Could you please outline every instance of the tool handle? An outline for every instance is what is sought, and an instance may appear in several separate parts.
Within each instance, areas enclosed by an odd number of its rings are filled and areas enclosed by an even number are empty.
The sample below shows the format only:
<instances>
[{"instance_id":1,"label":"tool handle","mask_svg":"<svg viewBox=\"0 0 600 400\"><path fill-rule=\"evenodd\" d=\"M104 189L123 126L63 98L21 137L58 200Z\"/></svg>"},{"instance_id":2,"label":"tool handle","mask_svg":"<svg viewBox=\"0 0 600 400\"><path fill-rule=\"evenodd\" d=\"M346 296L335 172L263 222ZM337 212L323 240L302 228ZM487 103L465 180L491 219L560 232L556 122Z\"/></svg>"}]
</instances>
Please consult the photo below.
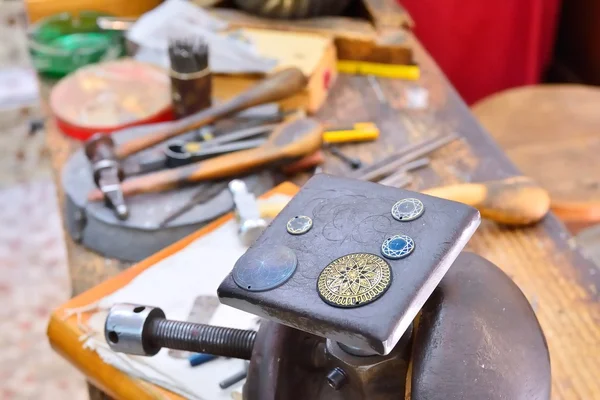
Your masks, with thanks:
<instances>
[{"instance_id":1,"label":"tool handle","mask_svg":"<svg viewBox=\"0 0 600 400\"><path fill-rule=\"evenodd\" d=\"M546 215L550 208L550 198L548 193L529 178L521 176L506 179L481 183L466 183L439 187L426 190L422 193L467 204L478 209L483 217L502 224L517 226L523 226L538 222Z\"/></svg>"},{"instance_id":2,"label":"tool handle","mask_svg":"<svg viewBox=\"0 0 600 400\"><path fill-rule=\"evenodd\" d=\"M124 143L116 149L117 158L122 159L188 131L199 128L220 119L257 105L279 101L300 91L307 85L307 79L299 68L291 67L280 71L266 78L255 86L226 102L215 105L198 113L182 119L165 126L160 127L144 136Z\"/></svg>"},{"instance_id":3,"label":"tool handle","mask_svg":"<svg viewBox=\"0 0 600 400\"><path fill-rule=\"evenodd\" d=\"M125 196L151 192L158 192L176 188L188 183L209 180L214 180L239 175L266 164L282 160L295 159L314 152L322 146L322 125L313 119L305 118L283 123L273 132L266 143L260 147L228 154L185 166L148 174L122 181L122 191ZM102 192L95 190L88 195L88 200L93 201L102 200Z\"/></svg>"}]
</instances>

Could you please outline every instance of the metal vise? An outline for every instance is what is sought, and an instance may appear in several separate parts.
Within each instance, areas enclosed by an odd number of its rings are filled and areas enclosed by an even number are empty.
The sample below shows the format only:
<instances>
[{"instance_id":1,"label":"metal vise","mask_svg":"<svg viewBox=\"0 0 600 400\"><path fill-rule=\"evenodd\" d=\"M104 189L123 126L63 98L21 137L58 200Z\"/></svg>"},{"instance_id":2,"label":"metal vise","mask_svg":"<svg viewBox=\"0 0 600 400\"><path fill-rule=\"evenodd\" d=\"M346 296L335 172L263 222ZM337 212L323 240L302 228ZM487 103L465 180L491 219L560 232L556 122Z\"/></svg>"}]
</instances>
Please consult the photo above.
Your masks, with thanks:
<instances>
[{"instance_id":1,"label":"metal vise","mask_svg":"<svg viewBox=\"0 0 600 400\"><path fill-rule=\"evenodd\" d=\"M86 156L91 163L94 180L98 188L102 191L106 205L115 211L115 215L122 220L128 219L129 211L124 199L120 184L123 180L125 176L115 152L115 144L113 140L109 135L101 133L97 133L87 140L84 147Z\"/></svg>"},{"instance_id":2,"label":"metal vise","mask_svg":"<svg viewBox=\"0 0 600 400\"><path fill-rule=\"evenodd\" d=\"M546 341L533 311L521 291L499 268L473 253L460 253L479 224L479 212L465 205L382 185L320 174L311 179L240 259L218 289L220 302L265 318L257 332L167 320L161 310L146 306L116 305L106 319L105 336L112 350L141 355L153 355L163 347L251 359L243 397L248 400L313 399L356 400L405 399L420 400L465 399L550 399L550 364Z\"/></svg>"}]
</instances>

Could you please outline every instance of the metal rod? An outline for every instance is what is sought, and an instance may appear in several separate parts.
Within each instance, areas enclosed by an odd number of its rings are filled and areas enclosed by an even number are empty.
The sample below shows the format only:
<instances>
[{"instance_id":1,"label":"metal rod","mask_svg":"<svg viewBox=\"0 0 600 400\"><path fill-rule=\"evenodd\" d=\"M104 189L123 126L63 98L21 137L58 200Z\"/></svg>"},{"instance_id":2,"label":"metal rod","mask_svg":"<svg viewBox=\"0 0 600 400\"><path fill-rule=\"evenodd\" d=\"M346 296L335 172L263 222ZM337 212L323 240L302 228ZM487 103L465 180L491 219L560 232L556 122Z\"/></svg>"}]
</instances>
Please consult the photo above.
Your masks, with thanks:
<instances>
[{"instance_id":1,"label":"metal rod","mask_svg":"<svg viewBox=\"0 0 600 400\"><path fill-rule=\"evenodd\" d=\"M379 82L375 76L371 75L367 75L367 78L376 95L377 98L381 104L387 104L387 99L385 95Z\"/></svg>"},{"instance_id":2,"label":"metal rod","mask_svg":"<svg viewBox=\"0 0 600 400\"><path fill-rule=\"evenodd\" d=\"M442 135L416 143L410 144L399 150L394 152L380 160L373 163L369 165L363 167L352 173L349 177L359 178L369 172L379 168L385 166L401 157L441 138L447 137L451 137L456 138L456 135Z\"/></svg>"},{"instance_id":3,"label":"metal rod","mask_svg":"<svg viewBox=\"0 0 600 400\"><path fill-rule=\"evenodd\" d=\"M442 137L424 145L405 155L391 162L390 163L358 177L358 179L374 181L379 179L393 172L409 162L416 160L432 152L457 139L457 136L445 136L447 137Z\"/></svg>"},{"instance_id":4,"label":"metal rod","mask_svg":"<svg viewBox=\"0 0 600 400\"><path fill-rule=\"evenodd\" d=\"M400 188L404 187L408 185L412 182L412 177L409 175L405 173L401 174L390 176L378 182L379 183L383 185Z\"/></svg>"}]
</instances>

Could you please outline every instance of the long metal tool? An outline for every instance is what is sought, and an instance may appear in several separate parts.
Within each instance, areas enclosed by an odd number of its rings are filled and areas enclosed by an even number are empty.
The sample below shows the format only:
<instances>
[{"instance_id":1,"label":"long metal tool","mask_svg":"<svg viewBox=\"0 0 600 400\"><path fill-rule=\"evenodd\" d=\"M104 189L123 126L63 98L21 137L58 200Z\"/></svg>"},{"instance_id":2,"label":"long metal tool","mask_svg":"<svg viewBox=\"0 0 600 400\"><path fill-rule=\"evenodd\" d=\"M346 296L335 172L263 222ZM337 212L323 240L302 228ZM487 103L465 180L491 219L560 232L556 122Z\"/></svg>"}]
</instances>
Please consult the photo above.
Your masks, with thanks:
<instances>
[{"instance_id":1,"label":"long metal tool","mask_svg":"<svg viewBox=\"0 0 600 400\"><path fill-rule=\"evenodd\" d=\"M404 165L396 172L389 175L378 182L378 183L383 184L389 186L398 187L402 187L407 185L413 180L408 174L408 172L428 166L430 160L427 158L421 158L414 161L409 162Z\"/></svg>"},{"instance_id":2,"label":"long metal tool","mask_svg":"<svg viewBox=\"0 0 600 400\"><path fill-rule=\"evenodd\" d=\"M227 102L215 105L200 112L167 124L161 124L146 135L121 144L116 150L117 159L122 159L186 132L205 126L223 118L254 106L281 100L293 95L304 89L308 80L300 69L292 67L280 71L268 77L253 87Z\"/></svg>"},{"instance_id":3,"label":"long metal tool","mask_svg":"<svg viewBox=\"0 0 600 400\"><path fill-rule=\"evenodd\" d=\"M360 177L366 175L367 172L370 172L385 166L405 155L417 150L421 147L433 142L439 139L449 136L457 139L457 136L453 134L451 135L442 135L416 143L410 144L369 165L366 165L355 171L350 174L349 177L360 179Z\"/></svg>"},{"instance_id":4,"label":"long metal tool","mask_svg":"<svg viewBox=\"0 0 600 400\"><path fill-rule=\"evenodd\" d=\"M229 186L227 182L216 182L212 183L208 182L199 184L198 190L187 203L167 216L163 221L159 223L159 227L164 227L177 218L197 206L210 200L218 195Z\"/></svg>"},{"instance_id":5,"label":"long metal tool","mask_svg":"<svg viewBox=\"0 0 600 400\"><path fill-rule=\"evenodd\" d=\"M357 178L363 180L368 180L373 181L378 180L387 175L394 172L407 163L418 159L457 139L457 137L453 135L444 136L416 147L415 149L392 161L385 165L358 176Z\"/></svg>"}]
</instances>

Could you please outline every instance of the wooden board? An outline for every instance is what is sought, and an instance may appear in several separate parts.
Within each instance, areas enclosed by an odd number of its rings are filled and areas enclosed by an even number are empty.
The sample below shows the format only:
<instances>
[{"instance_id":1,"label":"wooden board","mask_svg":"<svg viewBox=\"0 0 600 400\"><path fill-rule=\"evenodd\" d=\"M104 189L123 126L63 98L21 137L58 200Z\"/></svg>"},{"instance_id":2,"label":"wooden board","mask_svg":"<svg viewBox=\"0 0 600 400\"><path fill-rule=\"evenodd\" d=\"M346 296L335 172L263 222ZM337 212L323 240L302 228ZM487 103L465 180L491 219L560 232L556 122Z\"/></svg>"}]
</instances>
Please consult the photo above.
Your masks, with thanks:
<instances>
[{"instance_id":1,"label":"wooden board","mask_svg":"<svg viewBox=\"0 0 600 400\"><path fill-rule=\"evenodd\" d=\"M216 8L210 11L216 16L228 22L230 29L247 28L259 28L283 31L308 32L315 33L332 37L336 45L338 59L400 64L410 64L414 62L411 47L405 42L406 32L401 29L389 29L378 31L367 20L344 17L323 17L297 21L290 21L274 20L252 16L237 10Z\"/></svg>"},{"instance_id":2,"label":"wooden board","mask_svg":"<svg viewBox=\"0 0 600 400\"><path fill-rule=\"evenodd\" d=\"M282 107L286 109L303 109L310 113L316 112L325 101L330 87L335 81L337 74L336 64L337 60L336 50L331 38L323 35L313 33L285 32L263 29L251 29L247 28L242 30L255 44L259 54L277 60L277 65L273 72L292 66L300 68L309 79L309 84L305 90L287 99L280 102ZM220 99L225 99L233 97L259 81L263 77L248 75L234 75L214 74L213 79L214 96Z\"/></svg>"},{"instance_id":3,"label":"wooden board","mask_svg":"<svg viewBox=\"0 0 600 400\"><path fill-rule=\"evenodd\" d=\"M66 310L85 306L100 300L126 285L138 275L158 262L181 250L197 239L217 229L225 223L233 218L232 213L222 217L191 235L175 243L131 268L72 299L55 310L51 315L47 333L53 349L74 364L88 379L110 396L120 399L153 400L158 394L169 399L183 399L183 398L159 387L125 375L117 369L103 362L97 353L84 348L79 338L83 333L78 327L78 321L75 315L68 318L64 318ZM290 183L284 183L263 196L268 197L274 194L280 194L292 196L297 192L298 187ZM83 323L89 318L90 314L84 314L82 319Z\"/></svg>"},{"instance_id":4,"label":"wooden board","mask_svg":"<svg viewBox=\"0 0 600 400\"><path fill-rule=\"evenodd\" d=\"M485 221L476 233L468 247L503 268L515 281L533 304L548 341L552 364L554 400L588 400L600 398L600 381L597 373L600 369L600 307L600 271L574 248L564 227L552 214L540 224L526 229L507 229ZM362 158L366 163L378 159L405 145L439 134L454 132L463 138L433 155L431 169L420 170L411 189L423 189L447 183L495 179L517 174L517 170L478 123L430 57L413 37L409 37L408 43L413 49L422 72L419 84L429 91L429 108L425 110L392 109L380 103L366 78L340 75L324 107L316 116L322 120L337 124L371 120L377 123L382 133L377 142L343 146L343 151ZM67 236L66 241L69 265L74 293L81 293L128 267L129 265L105 259L79 246ZM77 144L50 128L48 132L48 143L51 151L60 204L65 204L58 177L62 166ZM415 86L414 82L380 79L381 85L392 106L400 108L406 91ZM326 172L344 174L348 172L347 167L337 159L328 157L323 167ZM305 177L298 176L294 181L301 184Z\"/></svg>"}]
</instances>

